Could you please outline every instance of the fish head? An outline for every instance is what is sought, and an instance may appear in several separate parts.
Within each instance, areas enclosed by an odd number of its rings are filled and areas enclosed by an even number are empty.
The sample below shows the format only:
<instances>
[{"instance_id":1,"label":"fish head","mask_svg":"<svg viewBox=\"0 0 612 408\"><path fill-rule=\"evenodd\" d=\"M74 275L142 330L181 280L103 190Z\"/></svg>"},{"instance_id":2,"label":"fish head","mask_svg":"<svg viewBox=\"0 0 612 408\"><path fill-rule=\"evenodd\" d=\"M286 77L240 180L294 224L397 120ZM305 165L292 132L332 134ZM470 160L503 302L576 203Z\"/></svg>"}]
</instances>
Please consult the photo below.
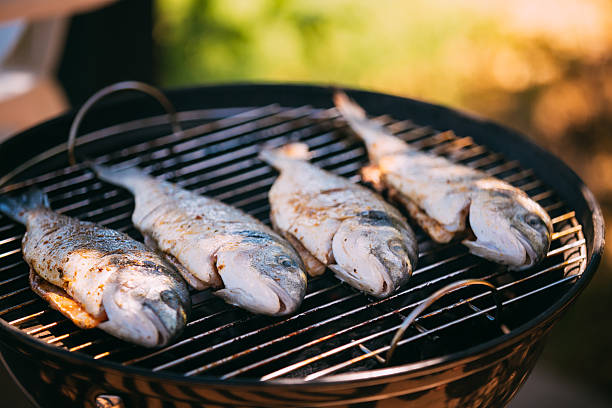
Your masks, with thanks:
<instances>
[{"instance_id":1,"label":"fish head","mask_svg":"<svg viewBox=\"0 0 612 408\"><path fill-rule=\"evenodd\" d=\"M101 328L111 332L119 338L148 347L164 346L181 333L186 324L191 306L189 294L187 287L174 270L164 264L145 264L124 265L104 289L103 304L108 320L101 324Z\"/></svg>"},{"instance_id":2,"label":"fish head","mask_svg":"<svg viewBox=\"0 0 612 408\"><path fill-rule=\"evenodd\" d=\"M332 249L335 263L328 266L341 279L364 292L377 297L386 297L409 279L416 264L417 258L417 251L416 240L412 232L405 222L399 218L382 211L367 211L355 216L344 220L337 231L332 241Z\"/></svg>"},{"instance_id":3,"label":"fish head","mask_svg":"<svg viewBox=\"0 0 612 408\"><path fill-rule=\"evenodd\" d=\"M235 241L223 246L217 251L216 262L217 270L223 282L223 288L213 293L226 301L239 306L255 313L271 315L282 315L293 313L300 305L305 294L306 282L305 268L298 254L285 242L278 235L262 231L240 231L234 235Z\"/></svg>"},{"instance_id":4,"label":"fish head","mask_svg":"<svg viewBox=\"0 0 612 408\"><path fill-rule=\"evenodd\" d=\"M489 189L477 193L472 200L469 211L469 223L475 239L467 239L462 242L475 254L502 264L508 265L510 270L521 270L526 269L540 262L546 255L550 246L551 236L553 231L551 219L543 208L520 190L500 189Z\"/></svg>"}]
</instances>

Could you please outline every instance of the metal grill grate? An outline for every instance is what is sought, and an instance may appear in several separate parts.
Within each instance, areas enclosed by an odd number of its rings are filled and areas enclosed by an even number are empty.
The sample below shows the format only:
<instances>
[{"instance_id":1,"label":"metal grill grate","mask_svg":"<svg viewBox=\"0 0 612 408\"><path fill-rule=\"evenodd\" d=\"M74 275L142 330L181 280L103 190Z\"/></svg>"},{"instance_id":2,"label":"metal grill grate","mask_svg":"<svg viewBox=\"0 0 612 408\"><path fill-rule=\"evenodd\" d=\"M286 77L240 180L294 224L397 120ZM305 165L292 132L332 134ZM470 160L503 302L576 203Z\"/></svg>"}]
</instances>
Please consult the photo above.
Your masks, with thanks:
<instances>
[{"instance_id":1,"label":"metal grill grate","mask_svg":"<svg viewBox=\"0 0 612 408\"><path fill-rule=\"evenodd\" d=\"M98 330L80 330L29 290L26 263L21 259L20 244L24 229L3 216L0 220L0 317L13 326L49 344L96 358L149 369L225 379L237 377L267 380L292 376L311 380L331 374L384 367L383 355L402 320L429 295L449 283L468 278L485 279L496 286L502 298L505 327L511 330L535 317L569 289L583 271L586 263L586 248L582 230L572 211L529 170L477 144L469 137L459 137L408 121L396 121L386 116L377 118L413 146L439 154L501 178L526 191L548 211L554 222L553 244L546 260L533 271L509 273L506 269L470 255L460 244L436 245L419 229L415 227L420 251L419 265L409 283L387 299L373 299L336 280L330 273L309 280L306 298L298 313L281 319L255 315L223 303L208 291L192 292L193 315L183 336L172 345L154 351L124 343ZM161 116L122 124L84 135L78 148L102 163L130 163L191 190L211 196L237 206L268 223L267 193L277 173L255 157L263 142L275 146L300 139L310 146L315 164L358 182L357 172L366 160L362 144L350 135L336 110L271 105L265 107L198 110L178 114L185 131L168 135L167 117ZM133 198L125 191L100 181L82 165L65 167L65 150L59 146L21 175L21 181L6 186L2 192L20 190L36 183L48 193L52 207L59 212L117 229L142 239L131 223ZM492 297L478 288L459 290L435 304L404 334L392 364L401 364L452 353L503 335L490 312L496 309Z\"/></svg>"}]
</instances>

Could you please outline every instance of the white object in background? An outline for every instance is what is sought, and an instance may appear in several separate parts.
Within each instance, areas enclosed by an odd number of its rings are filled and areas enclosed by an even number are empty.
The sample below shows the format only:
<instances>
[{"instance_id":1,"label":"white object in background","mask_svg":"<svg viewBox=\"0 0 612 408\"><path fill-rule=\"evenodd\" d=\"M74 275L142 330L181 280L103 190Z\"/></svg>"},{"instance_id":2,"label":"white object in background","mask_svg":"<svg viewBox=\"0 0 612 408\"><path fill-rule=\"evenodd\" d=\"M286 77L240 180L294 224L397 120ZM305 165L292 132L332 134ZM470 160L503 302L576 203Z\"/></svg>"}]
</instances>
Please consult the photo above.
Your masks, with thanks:
<instances>
[{"instance_id":1,"label":"white object in background","mask_svg":"<svg viewBox=\"0 0 612 408\"><path fill-rule=\"evenodd\" d=\"M66 110L69 106L63 90L55 78L55 72L58 60L64 45L68 18L72 14L89 10L111 3L116 0L0 0L0 22L5 22L0 25L0 142L11 134L29 127L59 114Z\"/></svg>"},{"instance_id":2,"label":"white object in background","mask_svg":"<svg viewBox=\"0 0 612 408\"><path fill-rule=\"evenodd\" d=\"M15 47L19 39L23 33L26 25L24 21L20 19L2 23L0 23L0 66L7 55L8 56Z\"/></svg>"},{"instance_id":3,"label":"white object in background","mask_svg":"<svg viewBox=\"0 0 612 408\"><path fill-rule=\"evenodd\" d=\"M54 78L54 72L64 41L67 24L66 19L60 17L27 24L23 22L2 27L0 33L3 37L0 52L0 141L7 137L11 134L63 112L69 107L63 91Z\"/></svg>"}]
</instances>

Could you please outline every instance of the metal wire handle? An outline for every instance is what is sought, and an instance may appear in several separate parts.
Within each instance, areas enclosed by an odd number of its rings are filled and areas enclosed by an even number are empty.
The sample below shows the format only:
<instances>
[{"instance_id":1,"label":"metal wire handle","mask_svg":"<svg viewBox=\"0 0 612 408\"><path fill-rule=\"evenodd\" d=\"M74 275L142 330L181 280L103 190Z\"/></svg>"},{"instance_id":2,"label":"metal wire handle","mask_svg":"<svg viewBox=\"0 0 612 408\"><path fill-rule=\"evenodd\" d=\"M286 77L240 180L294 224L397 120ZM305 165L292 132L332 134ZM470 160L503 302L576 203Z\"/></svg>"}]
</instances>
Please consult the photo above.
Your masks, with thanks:
<instances>
[{"instance_id":1,"label":"metal wire handle","mask_svg":"<svg viewBox=\"0 0 612 408\"><path fill-rule=\"evenodd\" d=\"M178 121L175 108L165 95L158 89L148 84L137 81L124 81L113 84L101 89L90 97L79 110L71 126L67 146L70 166L77 163L75 155L75 148L77 132L83 118L90 108L97 102L103 98L113 93L126 90L132 90L139 91L151 96L159 102L168 114L171 124L173 133L180 133L182 129Z\"/></svg>"},{"instance_id":2,"label":"metal wire handle","mask_svg":"<svg viewBox=\"0 0 612 408\"><path fill-rule=\"evenodd\" d=\"M496 287L487 281L475 279L470 279L466 280L463 280L450 284L442 288L431 295L423 302L416 307L404 320L396 332L390 344L390 347L386 354L386 362L388 365L399 342L408 328L424 310L430 306L442 297L458 289L469 286L476 285L486 286L493 295L496 305L496 313L495 320L501 325L502 304L500 303L498 292Z\"/></svg>"}]
</instances>

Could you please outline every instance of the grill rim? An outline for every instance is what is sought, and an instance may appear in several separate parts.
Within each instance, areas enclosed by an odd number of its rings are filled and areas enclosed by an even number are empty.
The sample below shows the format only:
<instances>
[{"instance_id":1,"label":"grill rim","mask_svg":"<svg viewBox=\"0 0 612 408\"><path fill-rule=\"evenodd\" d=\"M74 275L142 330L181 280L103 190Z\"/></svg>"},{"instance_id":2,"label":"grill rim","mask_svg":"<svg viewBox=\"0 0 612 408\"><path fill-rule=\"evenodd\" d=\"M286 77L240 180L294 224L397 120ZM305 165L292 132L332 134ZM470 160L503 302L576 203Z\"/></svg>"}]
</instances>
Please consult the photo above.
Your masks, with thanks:
<instances>
[{"instance_id":1,"label":"grill rim","mask_svg":"<svg viewBox=\"0 0 612 408\"><path fill-rule=\"evenodd\" d=\"M8 333L26 344L60 359L68 359L74 364L85 365L94 370L102 368L124 374L128 374L187 384L204 384L228 386L322 386L353 385L357 383L387 381L390 377L422 375L425 370L433 372L477 360L518 342L539 329L547 330L581 292L592 278L600 262L603 251L605 226L601 209L594 196L578 175L557 157L538 146L516 131L477 116L442 106L407 98L374 92L345 88L350 95L361 103L370 114L387 114L398 120L405 119L400 110L407 109L413 115L413 108L429 118L425 121L448 122L443 126L435 127L453 129L458 136L470 136L476 141L497 152L502 152L508 158L535 163L538 158L555 170L556 183L548 181L541 168L530 165L540 179L552 185L555 191L581 215L579 220L586 230L592 229L591 250L587 238L587 256L585 269L571 288L548 308L528 322L513 329L510 333L466 349L440 357L392 367L337 374L310 381L297 378L285 378L262 381L257 379L241 378L221 379L213 376L201 375L189 377L175 373L162 371L156 372L136 366L125 366L109 360L94 360L89 356L44 343L0 319L0 330L3 336ZM332 88L319 85L240 83L180 88L164 91L177 108L177 112L211 108L232 107L260 107L274 102L286 107L308 105L324 108L331 107ZM13 136L0 145L0 152L4 156L12 149L23 154L32 134L45 134L47 129L66 128L66 134L53 139L54 143L64 140L76 110L72 111ZM117 110L143 97L114 99L102 104L102 108ZM571 189L580 191L580 196L571 198L556 184L560 184L560 179ZM185 106L184 99L192 99L198 106ZM586 206L581 212L575 203L582 200ZM94 131L104 131L106 127L87 131L82 137ZM201 106L202 95L206 95L205 102L211 106ZM2 174L6 174L6 168L1 168ZM221 98L210 97L217 93ZM313 102L318 99L321 106ZM457 130L463 127L468 131Z\"/></svg>"}]
</instances>

